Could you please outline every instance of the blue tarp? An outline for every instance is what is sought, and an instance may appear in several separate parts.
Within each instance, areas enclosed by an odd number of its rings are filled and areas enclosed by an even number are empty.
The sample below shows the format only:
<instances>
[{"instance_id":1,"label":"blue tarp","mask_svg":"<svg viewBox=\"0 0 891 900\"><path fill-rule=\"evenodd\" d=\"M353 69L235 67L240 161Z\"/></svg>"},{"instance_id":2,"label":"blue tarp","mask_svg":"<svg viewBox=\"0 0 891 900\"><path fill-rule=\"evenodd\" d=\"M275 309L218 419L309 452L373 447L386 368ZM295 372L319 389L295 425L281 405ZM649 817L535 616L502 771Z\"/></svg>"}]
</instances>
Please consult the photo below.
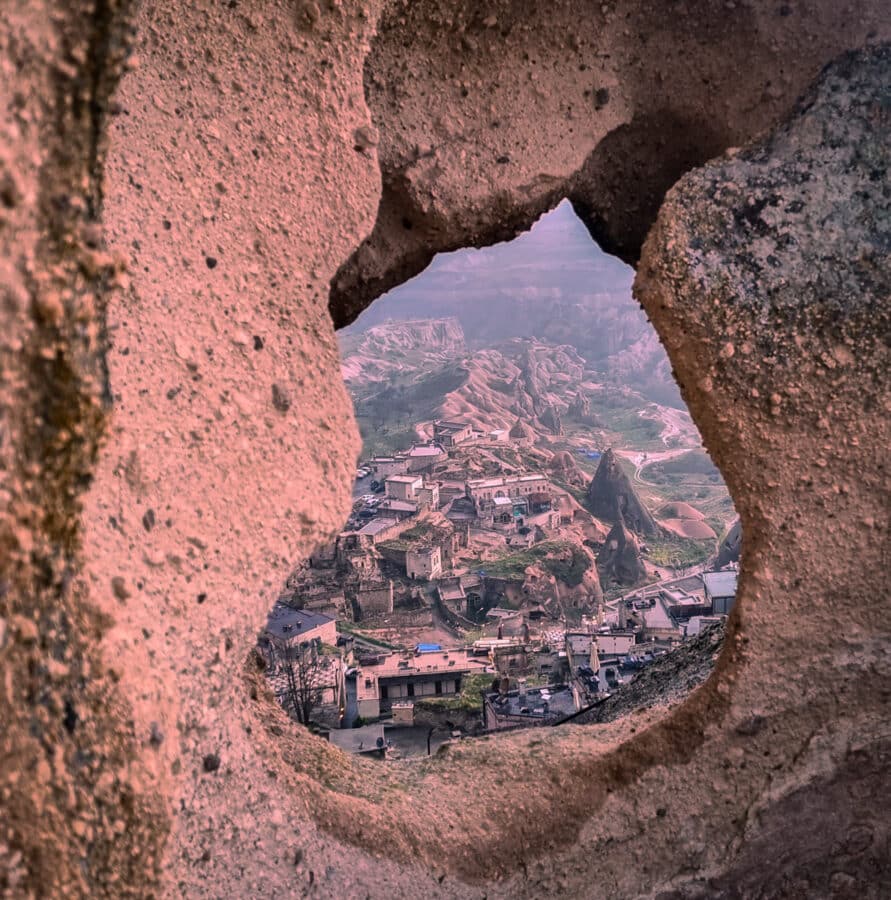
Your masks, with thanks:
<instances>
[{"instance_id":1,"label":"blue tarp","mask_svg":"<svg viewBox=\"0 0 891 900\"><path fill-rule=\"evenodd\" d=\"M438 644L426 643L419 643L416 647L416 651L421 653L426 652L437 652L442 650L442 646Z\"/></svg>"}]
</instances>

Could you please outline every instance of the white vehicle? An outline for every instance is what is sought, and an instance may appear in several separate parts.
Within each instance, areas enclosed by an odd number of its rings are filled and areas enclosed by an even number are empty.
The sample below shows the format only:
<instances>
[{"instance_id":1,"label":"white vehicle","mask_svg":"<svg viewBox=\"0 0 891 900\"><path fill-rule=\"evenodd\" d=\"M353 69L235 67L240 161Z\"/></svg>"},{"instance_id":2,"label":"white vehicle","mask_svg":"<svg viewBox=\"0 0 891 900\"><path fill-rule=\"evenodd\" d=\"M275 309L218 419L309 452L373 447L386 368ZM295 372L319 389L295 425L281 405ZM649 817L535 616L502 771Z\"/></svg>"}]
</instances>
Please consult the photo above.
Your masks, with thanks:
<instances>
[{"instance_id":1,"label":"white vehicle","mask_svg":"<svg viewBox=\"0 0 891 900\"><path fill-rule=\"evenodd\" d=\"M365 494L360 498L362 502L367 505L371 505L372 501L378 499L372 494Z\"/></svg>"}]
</instances>

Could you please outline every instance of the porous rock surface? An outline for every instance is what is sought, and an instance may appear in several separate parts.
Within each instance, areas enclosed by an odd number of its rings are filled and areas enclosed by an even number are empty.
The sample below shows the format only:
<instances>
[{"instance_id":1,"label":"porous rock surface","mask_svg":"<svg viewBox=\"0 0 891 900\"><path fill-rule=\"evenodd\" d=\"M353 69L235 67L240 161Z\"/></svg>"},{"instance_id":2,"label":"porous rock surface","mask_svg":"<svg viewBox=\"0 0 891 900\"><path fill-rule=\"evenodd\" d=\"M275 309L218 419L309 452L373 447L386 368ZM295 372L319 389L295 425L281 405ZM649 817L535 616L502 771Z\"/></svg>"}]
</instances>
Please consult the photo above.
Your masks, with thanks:
<instances>
[{"instance_id":1,"label":"porous rock surface","mask_svg":"<svg viewBox=\"0 0 891 900\"><path fill-rule=\"evenodd\" d=\"M257 630L292 566L340 527L358 446L327 309L329 299L340 323L442 249L508 237L566 194L596 236L634 260L666 190L684 171L780 120L827 60L888 33L884 5L686 2L671 10L635 3L474 4L160 1L147 3L20 0L0 9L0 187L2 507L0 514L0 889L8 896L543 896L887 894L887 616L881 614L887 555L888 333L886 244L887 50L843 59L782 128L757 145L690 174L670 195L642 254L638 292L667 346L694 416L732 491L747 534L738 608L715 676L666 718L515 734L459 746L423 763L386 768L350 759L290 725L271 700L249 652ZM831 565L819 548L829 521L857 551Z\"/></svg>"}]
</instances>

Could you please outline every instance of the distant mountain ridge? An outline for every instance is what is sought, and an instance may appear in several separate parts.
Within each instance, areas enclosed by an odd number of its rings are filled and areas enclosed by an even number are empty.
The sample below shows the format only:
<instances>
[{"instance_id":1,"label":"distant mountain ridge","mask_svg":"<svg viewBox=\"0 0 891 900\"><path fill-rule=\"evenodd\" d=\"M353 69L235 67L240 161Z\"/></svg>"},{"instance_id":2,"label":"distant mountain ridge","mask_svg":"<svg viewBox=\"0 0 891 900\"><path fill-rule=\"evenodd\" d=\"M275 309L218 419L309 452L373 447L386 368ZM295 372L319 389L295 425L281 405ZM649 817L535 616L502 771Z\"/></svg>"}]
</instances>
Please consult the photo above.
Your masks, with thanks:
<instances>
[{"instance_id":1,"label":"distant mountain ridge","mask_svg":"<svg viewBox=\"0 0 891 900\"><path fill-rule=\"evenodd\" d=\"M455 317L438 319L418 319L380 324L360 333L345 336L341 341L342 373L345 380L373 382L385 380L409 368L432 370L439 364L464 355L467 351L463 329Z\"/></svg>"},{"instance_id":2,"label":"distant mountain ridge","mask_svg":"<svg viewBox=\"0 0 891 900\"><path fill-rule=\"evenodd\" d=\"M606 378L634 388L658 403L684 408L665 353L642 310L630 294L634 270L600 251L566 201L541 219L527 232L511 242L477 250L468 249L438 256L422 274L378 299L350 326L339 333L345 352L354 352L356 337L388 322L404 323L420 318L437 321L453 319L460 325L468 349L488 348L515 338L534 338L545 343L572 346L590 367Z\"/></svg>"}]
</instances>

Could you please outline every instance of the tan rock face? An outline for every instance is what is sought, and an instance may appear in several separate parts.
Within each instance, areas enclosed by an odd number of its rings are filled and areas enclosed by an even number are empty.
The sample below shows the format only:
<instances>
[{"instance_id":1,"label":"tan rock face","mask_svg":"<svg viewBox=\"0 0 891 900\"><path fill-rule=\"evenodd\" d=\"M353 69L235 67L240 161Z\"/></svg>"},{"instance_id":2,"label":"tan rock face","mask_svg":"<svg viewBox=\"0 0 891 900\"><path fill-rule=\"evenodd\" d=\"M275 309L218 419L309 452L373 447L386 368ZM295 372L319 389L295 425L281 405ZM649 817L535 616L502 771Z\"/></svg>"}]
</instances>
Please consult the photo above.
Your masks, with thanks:
<instances>
[{"instance_id":1,"label":"tan rock face","mask_svg":"<svg viewBox=\"0 0 891 900\"><path fill-rule=\"evenodd\" d=\"M887 878L883 684L887 683L882 557L887 554L887 358L887 258L880 255L886 219L885 56L839 64L791 121L760 145L691 174L672 192L644 251L637 290L667 345L694 415L733 492L747 536L739 611L716 677L662 722L648 714L593 731L580 727L463 746L411 772L359 764L291 727L269 699L247 657L257 629L292 566L341 525L358 445L326 306L344 323L383 289L418 270L437 250L509 237L562 195L569 195L595 235L633 260L668 187L686 170L778 121L826 60L887 31L883 3L844 8L698 2L644 13L633 4L550 3L537 12L504 1L480 13L475 5L373 4L164 2L139 6L40 1L8 4L0 13L0 272L2 323L0 589L0 887L12 896L286 896L488 896L702 894L711 882L747 896L764 889L774 859L790 892L865 890ZM819 551L826 530L840 529L858 552L832 567ZM110 106L130 23L137 25L134 57ZM812 826L832 797L837 830Z\"/></svg>"}]
</instances>

